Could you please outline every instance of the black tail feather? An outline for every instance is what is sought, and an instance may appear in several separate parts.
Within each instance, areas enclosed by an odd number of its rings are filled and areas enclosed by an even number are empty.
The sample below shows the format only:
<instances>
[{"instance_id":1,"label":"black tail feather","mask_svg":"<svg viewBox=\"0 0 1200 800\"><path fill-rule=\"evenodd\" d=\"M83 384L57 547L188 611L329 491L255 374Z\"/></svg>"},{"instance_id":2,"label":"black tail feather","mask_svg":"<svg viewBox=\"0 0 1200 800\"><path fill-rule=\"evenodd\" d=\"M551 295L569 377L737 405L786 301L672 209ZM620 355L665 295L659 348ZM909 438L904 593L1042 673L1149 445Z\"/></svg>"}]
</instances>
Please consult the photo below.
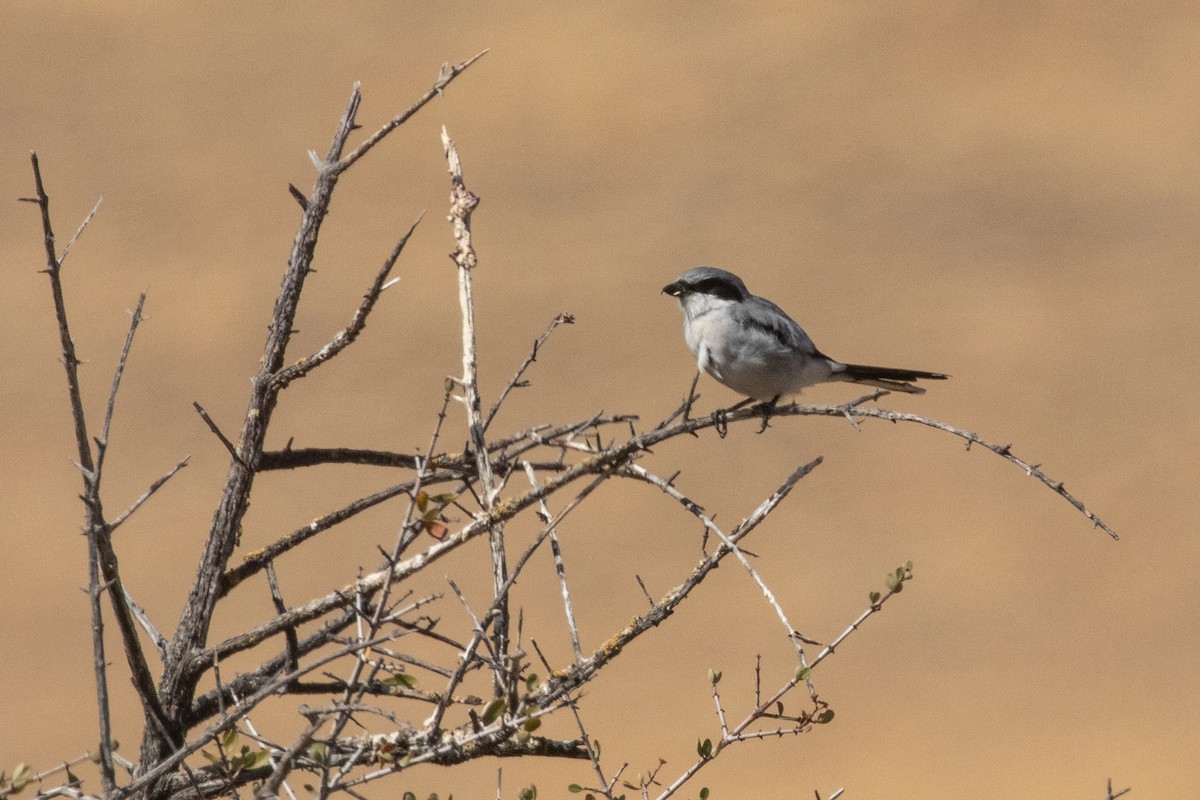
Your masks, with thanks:
<instances>
[{"instance_id":1,"label":"black tail feather","mask_svg":"<svg viewBox=\"0 0 1200 800\"><path fill-rule=\"evenodd\" d=\"M852 382L874 386L885 389L917 394L925 393L923 388L912 385L911 381L922 380L944 380L950 376L944 374L924 371L851 364L843 364L844 369L840 371L843 379Z\"/></svg>"}]
</instances>

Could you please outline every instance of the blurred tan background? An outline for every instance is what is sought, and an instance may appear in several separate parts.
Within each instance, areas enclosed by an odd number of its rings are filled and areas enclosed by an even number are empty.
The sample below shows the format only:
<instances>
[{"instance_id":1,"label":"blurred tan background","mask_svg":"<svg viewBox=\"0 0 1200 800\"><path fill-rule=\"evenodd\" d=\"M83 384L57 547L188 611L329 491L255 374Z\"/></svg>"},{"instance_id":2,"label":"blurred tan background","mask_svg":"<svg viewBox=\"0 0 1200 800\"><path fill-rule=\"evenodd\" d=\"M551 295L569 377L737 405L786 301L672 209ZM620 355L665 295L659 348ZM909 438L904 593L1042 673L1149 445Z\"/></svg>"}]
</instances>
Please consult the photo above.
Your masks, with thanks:
<instances>
[{"instance_id":1,"label":"blurred tan background","mask_svg":"<svg viewBox=\"0 0 1200 800\"><path fill-rule=\"evenodd\" d=\"M143 288L150 296L116 417L106 485L108 508L120 509L184 454L193 463L117 536L128 585L163 629L177 616L226 469L226 455L190 408L197 399L234 434L299 212L285 185L312 186L308 149L324 153L354 80L364 85L360 120L369 131L426 90L442 62L492 52L341 181L300 317L299 357L342 326L393 240L423 209L428 212L362 341L284 396L270 442L412 450L425 445L445 375L460 370L458 317L439 126L448 125L482 205L476 214L481 371L488 403L555 312L577 314L543 351L527 388L495 423L505 430L619 410L654 421L678 404L694 372L675 302L658 291L689 265L723 265L790 311L835 358L952 373L923 397L888 397L884 404L955 422L1042 464L1124 536L1115 544L1052 493L1000 459L924 428L785 419L762 437L747 428L663 447L651 463L732 526L800 462L827 458L748 545L803 632L829 641L860 611L889 568L913 559L916 580L814 675L837 720L811 734L739 746L709 768L686 796L790 798L847 787L849 797L1101 797L1107 776L1139 797L1191 796L1200 780L1196 402L1200 235L1200 7L1188 2L523 4L413 3L109 4L14 2L0 25L0 253L5 279L0 320L4 580L0 584L0 770L26 760L39 769L91 747L95 736L79 483L35 208L15 201L33 191L27 151L40 153L61 243L102 194L102 209L64 269L88 404L97 422L132 305ZM635 644L582 703L611 769L646 770L665 757L668 783L694 758L696 739L717 735L705 670L723 668L729 716L744 714L758 652L773 686L791 672L776 620L742 571L724 568L658 633ZM564 530L564 546L589 650L644 607L636 573L660 596L696 561L697 526L657 492L631 486L603 493ZM384 470L331 468L261 479L242 546L262 545L329 509L399 480ZM389 504L282 567L289 602L325 592L377 561L374 543L389 541L402 506ZM495 796L494 761L451 771L424 770L374 791ZM505 797L531 781L552 798L593 777L581 763L504 762ZM521 587L533 636L566 658L546 559ZM135 754L140 722L115 637L110 639L115 715L124 754ZM262 586L253 586L213 636L269 614ZM481 547L432 574L469 578ZM805 395L814 403L848 400L856 389L832 385ZM706 378L702 409L736 399ZM464 624L457 604L440 608L448 626ZM446 447L462 441L458 408Z\"/></svg>"}]
</instances>

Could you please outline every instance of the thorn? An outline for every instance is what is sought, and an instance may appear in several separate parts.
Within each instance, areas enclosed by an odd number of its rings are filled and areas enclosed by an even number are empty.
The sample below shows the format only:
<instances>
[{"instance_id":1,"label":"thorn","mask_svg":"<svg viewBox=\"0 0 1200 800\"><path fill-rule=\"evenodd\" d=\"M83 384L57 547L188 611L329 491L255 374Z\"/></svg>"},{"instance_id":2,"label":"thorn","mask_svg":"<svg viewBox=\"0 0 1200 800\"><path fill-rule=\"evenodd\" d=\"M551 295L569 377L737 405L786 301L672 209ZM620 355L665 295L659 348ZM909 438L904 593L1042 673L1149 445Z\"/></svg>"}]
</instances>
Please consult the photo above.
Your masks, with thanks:
<instances>
[{"instance_id":1,"label":"thorn","mask_svg":"<svg viewBox=\"0 0 1200 800\"><path fill-rule=\"evenodd\" d=\"M296 187L289 182L288 187L289 192L303 210L308 211L308 198Z\"/></svg>"}]
</instances>

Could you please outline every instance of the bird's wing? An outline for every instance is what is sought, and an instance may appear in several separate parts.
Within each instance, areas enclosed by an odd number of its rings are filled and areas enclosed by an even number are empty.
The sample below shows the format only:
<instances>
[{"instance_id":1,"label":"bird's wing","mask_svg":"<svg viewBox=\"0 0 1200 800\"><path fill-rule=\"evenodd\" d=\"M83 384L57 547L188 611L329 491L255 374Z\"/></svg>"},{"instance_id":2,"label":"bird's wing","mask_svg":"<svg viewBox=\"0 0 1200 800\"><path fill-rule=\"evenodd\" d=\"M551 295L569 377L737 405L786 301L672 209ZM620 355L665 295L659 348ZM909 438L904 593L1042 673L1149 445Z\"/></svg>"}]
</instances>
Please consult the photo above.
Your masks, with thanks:
<instances>
[{"instance_id":1,"label":"bird's wing","mask_svg":"<svg viewBox=\"0 0 1200 800\"><path fill-rule=\"evenodd\" d=\"M735 306L735 314L738 324L749 329L755 329L777 341L781 349L813 355L820 355L813 342L803 329L780 308L768 300L752 295L744 302Z\"/></svg>"}]
</instances>

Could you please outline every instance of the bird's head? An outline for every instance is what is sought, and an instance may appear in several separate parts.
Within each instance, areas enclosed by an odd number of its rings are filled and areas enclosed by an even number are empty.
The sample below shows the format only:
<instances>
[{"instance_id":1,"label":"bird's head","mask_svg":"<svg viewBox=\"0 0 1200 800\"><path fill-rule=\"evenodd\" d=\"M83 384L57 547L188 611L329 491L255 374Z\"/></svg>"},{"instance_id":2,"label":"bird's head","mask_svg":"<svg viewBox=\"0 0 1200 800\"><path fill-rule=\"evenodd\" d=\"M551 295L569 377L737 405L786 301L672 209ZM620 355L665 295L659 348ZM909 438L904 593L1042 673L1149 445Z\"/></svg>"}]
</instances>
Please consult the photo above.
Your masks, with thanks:
<instances>
[{"instance_id":1,"label":"bird's head","mask_svg":"<svg viewBox=\"0 0 1200 800\"><path fill-rule=\"evenodd\" d=\"M741 302L747 299L750 295L744 283L737 275L722 269L707 266L693 268L685 272L674 282L664 287L662 291L678 299L683 310L690 315L716 304Z\"/></svg>"}]
</instances>

